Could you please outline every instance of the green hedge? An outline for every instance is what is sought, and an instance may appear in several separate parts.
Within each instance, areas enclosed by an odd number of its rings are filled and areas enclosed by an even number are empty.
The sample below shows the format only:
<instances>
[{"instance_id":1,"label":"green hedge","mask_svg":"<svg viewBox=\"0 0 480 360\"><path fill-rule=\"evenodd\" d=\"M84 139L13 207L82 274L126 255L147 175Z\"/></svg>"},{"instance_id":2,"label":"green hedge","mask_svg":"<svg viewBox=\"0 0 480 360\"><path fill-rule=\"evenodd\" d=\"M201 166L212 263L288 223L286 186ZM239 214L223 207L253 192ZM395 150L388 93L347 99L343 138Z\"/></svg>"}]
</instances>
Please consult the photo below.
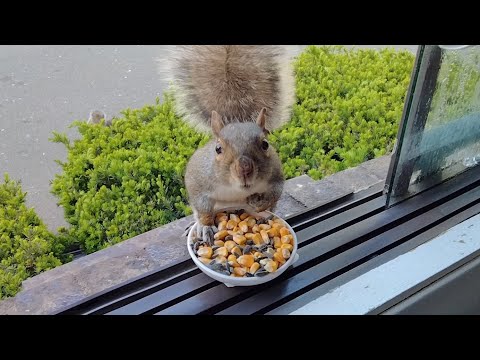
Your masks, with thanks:
<instances>
[{"instance_id":1,"label":"green hedge","mask_svg":"<svg viewBox=\"0 0 480 360\"><path fill-rule=\"evenodd\" d=\"M205 144L208 136L197 134L174 114L172 98L166 94L164 102L136 110L127 110L123 112L124 118L115 120L112 126L106 127L101 124L91 125L78 121L72 124L78 128L82 138L72 143L63 134L55 133L52 141L64 143L68 150L68 159L66 163L59 162L63 169L62 173L56 175L52 185L52 191L59 198L59 202L64 208L66 220L71 224L67 235L74 241L78 241L88 254L190 214L190 210L186 205L186 194L183 182L183 174L187 161L196 148Z\"/></svg>"},{"instance_id":2,"label":"green hedge","mask_svg":"<svg viewBox=\"0 0 480 360\"><path fill-rule=\"evenodd\" d=\"M26 193L22 192L20 183L12 180L5 173L4 182L0 184L0 299L14 295L19 291L22 281L43 271L56 267L62 263L61 259L54 254L62 254L66 248L50 233L32 208L27 208L25 204Z\"/></svg>"},{"instance_id":3,"label":"green hedge","mask_svg":"<svg viewBox=\"0 0 480 360\"><path fill-rule=\"evenodd\" d=\"M270 139L279 151L287 179L307 173L314 180L357 165L363 162L385 154L391 151L395 140L414 61L414 55L408 51L398 51L391 49L375 50L371 49L365 50L350 49L340 46L328 46L324 47L308 46L295 62L297 104L295 105L292 120L283 128L273 134Z\"/></svg>"},{"instance_id":4,"label":"green hedge","mask_svg":"<svg viewBox=\"0 0 480 360\"><path fill-rule=\"evenodd\" d=\"M54 178L52 190L65 210L66 220L72 225L64 232L66 241L77 241L88 254L189 214L182 177L187 161L196 149L208 140L206 136L196 133L173 113L173 98L167 94L163 103L123 112L123 118L114 120L112 127L74 122L82 137L72 143L65 135L55 133L53 141L65 143L68 151L68 161L61 164L63 172ZM271 135L271 140L279 151L287 178L307 173L315 179L355 165L391 150L397 131L414 58L408 51L381 50L350 50L340 47L311 47L307 48L295 62L298 101L295 106L292 121Z\"/></svg>"}]
</instances>

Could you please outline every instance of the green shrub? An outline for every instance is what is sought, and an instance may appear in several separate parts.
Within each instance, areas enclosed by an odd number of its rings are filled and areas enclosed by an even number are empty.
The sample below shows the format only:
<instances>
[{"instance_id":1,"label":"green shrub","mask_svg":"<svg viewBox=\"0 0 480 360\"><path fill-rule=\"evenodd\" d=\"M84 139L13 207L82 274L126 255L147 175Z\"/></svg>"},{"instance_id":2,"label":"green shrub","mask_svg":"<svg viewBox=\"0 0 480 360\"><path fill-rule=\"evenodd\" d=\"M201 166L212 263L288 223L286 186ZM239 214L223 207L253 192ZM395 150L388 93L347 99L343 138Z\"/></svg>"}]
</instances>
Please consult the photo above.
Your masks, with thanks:
<instances>
[{"instance_id":1,"label":"green shrub","mask_svg":"<svg viewBox=\"0 0 480 360\"><path fill-rule=\"evenodd\" d=\"M101 124L93 125L78 121L73 123L79 131L82 137L71 144L65 135L56 133L52 141L65 143L68 150L68 162L59 164L63 167L63 173L56 175L52 185L52 192L59 197L59 202L64 208L66 220L71 224L67 237L78 242L88 254L157 227L189 214L190 210L186 205L186 194L183 182L183 173L188 160L196 148L207 142L207 136L196 133L174 114L172 98L167 93L163 103L136 110L127 109L123 113L124 118L114 120L113 125L107 128Z\"/></svg>"},{"instance_id":2,"label":"green shrub","mask_svg":"<svg viewBox=\"0 0 480 360\"><path fill-rule=\"evenodd\" d=\"M196 149L207 142L207 136L198 134L173 113L173 99L167 94L163 103L123 112L124 118L115 120L111 127L74 122L82 137L71 144L65 135L55 133L53 141L65 143L68 151L68 161L61 164L64 172L54 178L52 190L65 210L66 219L71 225L68 230L63 230L64 242L77 241L87 253L91 253L189 214L183 180L183 174L187 161ZM316 179L382 154L391 149L397 130L414 56L407 52L363 50L353 51L338 47L309 47L295 62L298 102L291 122L271 135L271 139L279 151L287 178L307 173Z\"/></svg>"},{"instance_id":3,"label":"green shrub","mask_svg":"<svg viewBox=\"0 0 480 360\"><path fill-rule=\"evenodd\" d=\"M27 208L25 204L25 195L22 191L20 183L13 181L5 173L4 181L0 186L0 299L9 296L13 296L19 291L22 281L41 272L61 265L62 261L54 254L61 254L65 248L47 229L32 208Z\"/></svg>"},{"instance_id":4,"label":"green shrub","mask_svg":"<svg viewBox=\"0 0 480 360\"><path fill-rule=\"evenodd\" d=\"M367 160L383 155L391 150L396 136L415 56L407 51L396 51L391 49L375 50L359 50L336 46L317 47L309 46L295 61L297 103L294 108L292 120L285 126L272 134L271 140L279 151L287 179L307 173L312 178L317 179L359 164Z\"/></svg>"}]
</instances>

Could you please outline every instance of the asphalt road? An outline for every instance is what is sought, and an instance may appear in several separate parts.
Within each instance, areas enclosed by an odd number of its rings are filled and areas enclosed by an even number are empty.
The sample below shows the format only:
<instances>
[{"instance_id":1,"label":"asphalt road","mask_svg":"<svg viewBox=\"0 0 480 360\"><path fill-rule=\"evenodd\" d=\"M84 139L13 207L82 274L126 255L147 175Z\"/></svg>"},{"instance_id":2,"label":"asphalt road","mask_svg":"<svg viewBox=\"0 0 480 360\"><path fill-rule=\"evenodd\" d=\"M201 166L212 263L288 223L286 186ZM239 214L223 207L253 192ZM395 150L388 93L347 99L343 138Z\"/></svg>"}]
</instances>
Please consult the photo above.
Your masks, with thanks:
<instances>
[{"instance_id":1,"label":"asphalt road","mask_svg":"<svg viewBox=\"0 0 480 360\"><path fill-rule=\"evenodd\" d=\"M63 220L63 209L56 205L56 199L50 192L50 182L61 169L53 160L66 160L66 152L63 145L53 143L48 140L54 130L75 136L74 129L68 129L68 125L74 120L86 120L90 111L94 109L103 110L109 116L118 115L119 111L129 107L135 108L154 103L156 97L161 97L167 85L156 73L156 59L166 56L168 46L143 46L139 45L105 46L72 45L58 46L42 45L26 46L0 45L0 174L3 182L3 173L8 172L12 178L21 180L24 191L27 191L27 205L33 207L52 231L67 223ZM290 46L292 56L299 52L304 46ZM415 53L417 46L408 45L393 47L409 49ZM383 47L374 45L361 47Z\"/></svg>"}]
</instances>

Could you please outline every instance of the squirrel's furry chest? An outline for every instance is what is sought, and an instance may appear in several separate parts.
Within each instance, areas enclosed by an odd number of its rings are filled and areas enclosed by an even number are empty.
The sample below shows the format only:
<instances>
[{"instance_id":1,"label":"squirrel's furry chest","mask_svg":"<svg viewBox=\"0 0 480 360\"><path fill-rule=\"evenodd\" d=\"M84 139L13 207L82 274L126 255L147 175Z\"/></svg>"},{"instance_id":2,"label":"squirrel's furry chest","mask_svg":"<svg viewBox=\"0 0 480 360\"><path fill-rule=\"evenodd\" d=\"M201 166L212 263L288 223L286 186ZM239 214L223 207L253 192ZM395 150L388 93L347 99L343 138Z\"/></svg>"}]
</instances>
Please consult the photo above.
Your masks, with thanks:
<instances>
[{"instance_id":1,"label":"squirrel's furry chest","mask_svg":"<svg viewBox=\"0 0 480 360\"><path fill-rule=\"evenodd\" d=\"M248 188L241 187L240 185L235 185L231 186L221 185L217 186L213 195L213 197L215 200L215 209L238 206L239 205L245 205L247 197L253 194L258 193L265 193L269 188L269 184L265 181L260 181L255 183L255 184Z\"/></svg>"}]
</instances>

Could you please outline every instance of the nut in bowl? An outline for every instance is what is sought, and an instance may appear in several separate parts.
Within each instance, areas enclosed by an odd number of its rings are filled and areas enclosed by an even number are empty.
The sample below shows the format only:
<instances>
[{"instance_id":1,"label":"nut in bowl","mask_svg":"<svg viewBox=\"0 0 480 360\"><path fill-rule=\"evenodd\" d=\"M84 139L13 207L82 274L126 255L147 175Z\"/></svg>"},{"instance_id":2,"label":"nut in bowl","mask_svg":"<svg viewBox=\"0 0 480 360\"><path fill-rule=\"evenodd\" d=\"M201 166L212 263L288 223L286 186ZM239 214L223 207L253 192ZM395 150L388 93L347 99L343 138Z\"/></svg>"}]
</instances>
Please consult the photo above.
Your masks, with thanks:
<instances>
[{"instance_id":1,"label":"nut in bowl","mask_svg":"<svg viewBox=\"0 0 480 360\"><path fill-rule=\"evenodd\" d=\"M205 274L229 287L236 286L249 286L261 284L272 280L280 275L298 259L297 248L297 236L289 224L272 212L265 211L261 213L256 213L250 210L244 209L227 208L217 211L215 219L214 240L213 245L195 234L196 226L192 226L188 234L187 245L189 253L195 263Z\"/></svg>"}]
</instances>

